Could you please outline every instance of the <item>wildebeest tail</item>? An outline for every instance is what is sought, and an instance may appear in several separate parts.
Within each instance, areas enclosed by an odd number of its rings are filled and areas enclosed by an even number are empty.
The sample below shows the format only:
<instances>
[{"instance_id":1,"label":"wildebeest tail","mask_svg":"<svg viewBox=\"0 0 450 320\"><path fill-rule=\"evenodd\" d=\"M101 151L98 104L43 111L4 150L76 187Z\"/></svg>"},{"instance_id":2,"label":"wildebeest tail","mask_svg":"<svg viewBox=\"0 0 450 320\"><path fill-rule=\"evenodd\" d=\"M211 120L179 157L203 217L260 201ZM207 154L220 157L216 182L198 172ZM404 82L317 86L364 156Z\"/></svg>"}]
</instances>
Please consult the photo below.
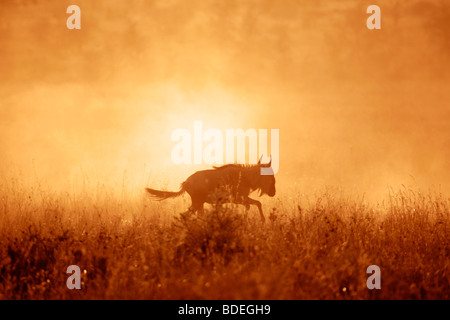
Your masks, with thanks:
<instances>
[{"instance_id":1,"label":"wildebeest tail","mask_svg":"<svg viewBox=\"0 0 450 320\"><path fill-rule=\"evenodd\" d=\"M149 188L144 189L153 197L160 201L165 199L177 197L183 194L186 191L182 188L181 187L180 191L176 192L165 191L157 190Z\"/></svg>"}]
</instances>

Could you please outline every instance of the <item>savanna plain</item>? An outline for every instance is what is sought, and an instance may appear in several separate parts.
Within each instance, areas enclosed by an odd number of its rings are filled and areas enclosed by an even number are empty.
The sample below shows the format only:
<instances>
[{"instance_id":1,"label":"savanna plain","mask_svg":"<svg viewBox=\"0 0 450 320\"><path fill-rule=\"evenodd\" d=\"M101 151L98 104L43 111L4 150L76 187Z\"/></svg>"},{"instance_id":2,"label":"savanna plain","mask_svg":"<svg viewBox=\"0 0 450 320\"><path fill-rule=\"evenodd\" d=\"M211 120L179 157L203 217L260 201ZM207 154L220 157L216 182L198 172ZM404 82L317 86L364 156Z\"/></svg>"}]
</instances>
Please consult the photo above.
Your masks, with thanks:
<instances>
[{"instance_id":1,"label":"savanna plain","mask_svg":"<svg viewBox=\"0 0 450 320\"><path fill-rule=\"evenodd\" d=\"M100 184L87 184L81 189L52 192L40 185L26 186L17 179L4 179L1 185L0 228L0 299L449 299L449 198L437 192L422 193L404 186L391 190L378 202L370 203L364 199L329 187L313 193L292 190L269 200L262 199L266 222L262 223L255 207L246 214L243 207L231 205L205 208L205 214L181 214L189 203L187 197L163 202L152 201L142 192L119 187L114 188ZM71 264L81 268L82 289L69 290L65 284L69 275L66 271ZM381 272L381 289L368 290L366 283L368 276L366 270L369 265L379 265Z\"/></svg>"}]
</instances>

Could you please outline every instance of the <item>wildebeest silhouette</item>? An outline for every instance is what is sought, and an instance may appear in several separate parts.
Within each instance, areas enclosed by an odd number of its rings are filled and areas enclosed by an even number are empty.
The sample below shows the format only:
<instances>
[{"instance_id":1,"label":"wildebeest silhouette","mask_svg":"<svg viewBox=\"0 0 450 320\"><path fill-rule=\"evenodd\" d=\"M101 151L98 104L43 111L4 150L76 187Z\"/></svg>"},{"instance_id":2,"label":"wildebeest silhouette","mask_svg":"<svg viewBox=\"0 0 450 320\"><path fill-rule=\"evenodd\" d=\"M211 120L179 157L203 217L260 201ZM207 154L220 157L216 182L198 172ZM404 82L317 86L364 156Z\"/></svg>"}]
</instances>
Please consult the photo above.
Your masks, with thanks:
<instances>
[{"instance_id":1,"label":"wildebeest silhouette","mask_svg":"<svg viewBox=\"0 0 450 320\"><path fill-rule=\"evenodd\" d=\"M248 212L250 205L254 205L258 208L262 222L266 221L265 220L260 201L250 198L249 195L252 191L260 190L260 196L266 194L273 198L276 192L274 174L270 175L261 175L261 168L271 168L271 161L267 164L261 164L261 160L255 165L228 164L208 170L197 171L186 179L181 185L180 190L176 192L165 191L146 188L146 191L152 196L160 200L177 197L186 192L191 196L192 204L187 212L196 212L203 213L203 207L205 202L214 205L226 203L243 204Z\"/></svg>"}]
</instances>

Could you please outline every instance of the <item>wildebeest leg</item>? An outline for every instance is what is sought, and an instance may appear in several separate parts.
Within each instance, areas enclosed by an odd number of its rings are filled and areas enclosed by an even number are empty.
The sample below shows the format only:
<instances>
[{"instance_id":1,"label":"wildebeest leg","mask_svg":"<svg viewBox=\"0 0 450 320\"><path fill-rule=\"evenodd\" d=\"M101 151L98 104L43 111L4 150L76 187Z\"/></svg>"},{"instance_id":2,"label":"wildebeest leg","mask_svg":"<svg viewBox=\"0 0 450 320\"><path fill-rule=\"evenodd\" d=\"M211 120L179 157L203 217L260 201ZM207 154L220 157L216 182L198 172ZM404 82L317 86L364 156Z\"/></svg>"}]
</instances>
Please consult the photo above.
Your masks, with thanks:
<instances>
[{"instance_id":1,"label":"wildebeest leg","mask_svg":"<svg viewBox=\"0 0 450 320\"><path fill-rule=\"evenodd\" d=\"M250 208L250 204L246 203L248 204L245 204L245 217L247 221L248 218L248 213Z\"/></svg>"},{"instance_id":2,"label":"wildebeest leg","mask_svg":"<svg viewBox=\"0 0 450 320\"><path fill-rule=\"evenodd\" d=\"M204 202L200 201L193 201L191 206L189 210L192 212L197 212L202 215L204 212Z\"/></svg>"},{"instance_id":3,"label":"wildebeest leg","mask_svg":"<svg viewBox=\"0 0 450 320\"><path fill-rule=\"evenodd\" d=\"M260 201L252 199L248 197L245 200L245 204L246 208L253 204L254 205L256 205L259 211L261 219L263 223L265 222L265 218L263 214L262 207Z\"/></svg>"},{"instance_id":4,"label":"wildebeest leg","mask_svg":"<svg viewBox=\"0 0 450 320\"><path fill-rule=\"evenodd\" d=\"M199 201L194 202L193 200L192 204L187 211L183 212L182 215L191 214L193 214L197 212L202 215L204 213L204 209L203 207L204 203L200 201Z\"/></svg>"},{"instance_id":5,"label":"wildebeest leg","mask_svg":"<svg viewBox=\"0 0 450 320\"><path fill-rule=\"evenodd\" d=\"M204 213L204 206L203 205L205 204L202 203L197 210L200 215L203 215Z\"/></svg>"}]
</instances>

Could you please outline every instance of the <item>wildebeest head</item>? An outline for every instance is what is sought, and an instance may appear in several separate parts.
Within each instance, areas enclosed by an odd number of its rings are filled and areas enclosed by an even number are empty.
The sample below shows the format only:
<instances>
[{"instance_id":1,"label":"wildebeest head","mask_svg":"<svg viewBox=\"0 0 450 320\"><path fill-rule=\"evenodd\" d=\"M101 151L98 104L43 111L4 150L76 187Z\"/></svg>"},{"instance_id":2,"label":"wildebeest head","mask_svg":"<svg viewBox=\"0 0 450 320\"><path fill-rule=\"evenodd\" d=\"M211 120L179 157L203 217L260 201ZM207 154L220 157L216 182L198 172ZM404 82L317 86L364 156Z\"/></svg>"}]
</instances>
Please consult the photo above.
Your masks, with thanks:
<instances>
[{"instance_id":1,"label":"wildebeest head","mask_svg":"<svg viewBox=\"0 0 450 320\"><path fill-rule=\"evenodd\" d=\"M261 157L258 163L259 168L266 168L266 170L270 170L271 174L260 175L260 196L264 195L262 194L267 194L268 196L273 197L276 193L275 182L275 178L274 173L271 167L272 159L271 157L269 163L265 164L261 164Z\"/></svg>"}]
</instances>

